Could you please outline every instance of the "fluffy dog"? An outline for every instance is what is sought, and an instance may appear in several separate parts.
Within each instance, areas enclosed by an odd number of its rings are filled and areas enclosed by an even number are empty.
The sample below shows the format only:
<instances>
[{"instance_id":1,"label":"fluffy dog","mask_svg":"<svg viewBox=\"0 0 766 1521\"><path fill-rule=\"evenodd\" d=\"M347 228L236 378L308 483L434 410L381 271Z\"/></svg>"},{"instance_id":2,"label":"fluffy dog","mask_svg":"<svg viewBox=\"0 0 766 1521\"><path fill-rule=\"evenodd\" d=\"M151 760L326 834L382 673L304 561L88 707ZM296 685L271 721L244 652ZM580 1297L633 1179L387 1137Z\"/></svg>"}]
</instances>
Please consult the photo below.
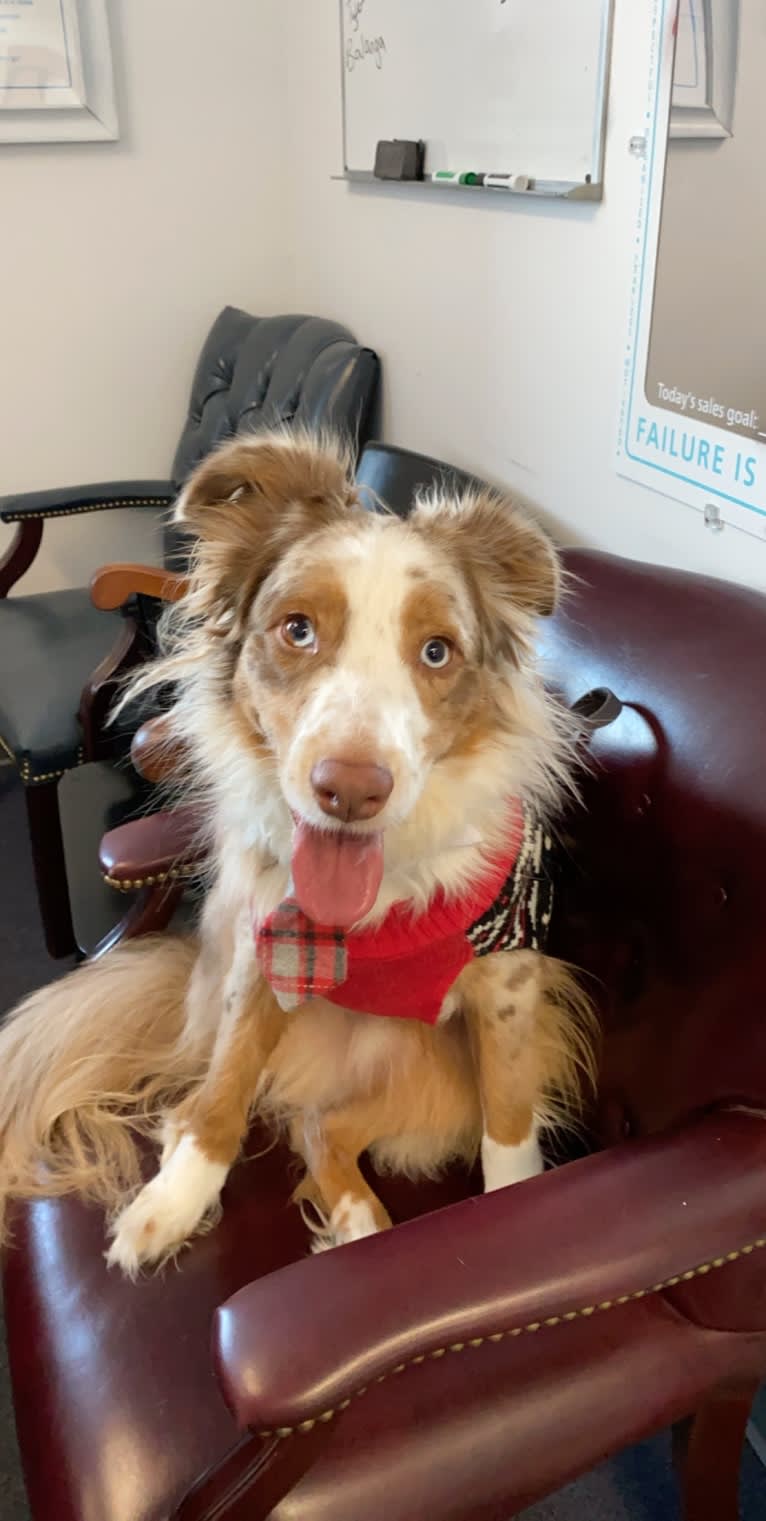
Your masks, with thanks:
<instances>
[{"instance_id":1,"label":"fluffy dog","mask_svg":"<svg viewBox=\"0 0 766 1521\"><path fill-rule=\"evenodd\" d=\"M0 1195L3 1199L76 1191L104 1202L111 1214L109 1260L129 1273L166 1258L215 1217L223 1185L255 1110L288 1135L306 1170L298 1195L314 1204L321 1222L318 1245L337 1245L391 1224L358 1164L367 1151L376 1167L419 1176L480 1152L488 1190L541 1172L540 1130L571 1117L592 1067L592 1029L587 1003L568 969L545 955L547 822L572 784L575 733L569 716L544 689L534 658L535 621L555 609L561 578L555 550L540 529L510 501L491 493L436 491L417 502L407 521L359 505L348 458L334 442L278 434L235 440L202 463L182 493L175 516L196 538L189 592L167 617L161 656L132 689L175 683L170 737L186 756L183 784L204 804L210 877L198 933L186 939L169 935L120 948L24 1001L0 1033ZM140 1140L160 1137L160 1170L142 1185Z\"/></svg>"}]
</instances>

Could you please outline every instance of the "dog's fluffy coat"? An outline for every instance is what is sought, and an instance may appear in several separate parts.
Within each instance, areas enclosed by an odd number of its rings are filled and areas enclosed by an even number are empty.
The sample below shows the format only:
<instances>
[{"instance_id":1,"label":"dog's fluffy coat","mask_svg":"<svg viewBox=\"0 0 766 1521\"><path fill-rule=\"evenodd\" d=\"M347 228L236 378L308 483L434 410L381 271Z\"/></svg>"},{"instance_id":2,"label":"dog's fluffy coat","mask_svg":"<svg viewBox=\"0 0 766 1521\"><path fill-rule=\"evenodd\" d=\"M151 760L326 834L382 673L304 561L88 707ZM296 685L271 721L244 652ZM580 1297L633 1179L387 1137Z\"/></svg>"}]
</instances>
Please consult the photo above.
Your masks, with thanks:
<instances>
[{"instance_id":1,"label":"dog's fluffy coat","mask_svg":"<svg viewBox=\"0 0 766 1521\"><path fill-rule=\"evenodd\" d=\"M328 754L386 766L394 788L374 826L385 835L385 869L369 925L397 901L422 910L438 887L459 894L502 838L505 797L522 797L549 815L571 783L574 732L567 714L544 691L532 654L536 618L553 611L559 591L558 559L544 534L510 502L486 492L435 492L417 504L407 522L359 507L348 457L334 441L280 434L231 442L199 467L180 497L176 516L196 537L189 593L166 618L162 657L134 683L134 690L172 681L177 692L169 735L185 756L181 785L204 802L211 879L197 939L167 937L126 946L33 996L16 1010L0 1035L0 1200L73 1191L101 1200L114 1217L111 1259L128 1271L166 1256L211 1218L254 1107L287 1132L307 1171L298 1193L317 1207L327 1245L353 1238L390 1223L356 1163L366 1149L378 1166L417 1175L481 1151L488 1188L539 1172L538 1128L570 1116L593 1065L588 1005L566 967L532 951L500 953L468 965L448 997L437 1027L355 1013L318 1000L285 1015L258 973L252 930L286 895L295 819L330 829L310 784L313 764ZM139 1135L161 1137L161 1171L140 1193ZM450 655L444 672L425 668L420 652L433 636L446 641ZM313 648L295 649L284 630L297 612L311 621Z\"/></svg>"}]
</instances>

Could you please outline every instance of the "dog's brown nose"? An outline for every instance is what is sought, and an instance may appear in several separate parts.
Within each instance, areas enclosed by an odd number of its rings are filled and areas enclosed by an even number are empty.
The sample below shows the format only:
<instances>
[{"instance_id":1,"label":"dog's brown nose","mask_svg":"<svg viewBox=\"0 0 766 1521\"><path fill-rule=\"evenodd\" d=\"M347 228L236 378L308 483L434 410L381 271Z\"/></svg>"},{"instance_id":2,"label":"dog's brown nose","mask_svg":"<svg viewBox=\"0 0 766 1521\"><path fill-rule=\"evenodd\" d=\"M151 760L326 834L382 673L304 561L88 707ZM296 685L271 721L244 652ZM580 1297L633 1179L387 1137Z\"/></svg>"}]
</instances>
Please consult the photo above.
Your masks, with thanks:
<instances>
[{"instance_id":1,"label":"dog's brown nose","mask_svg":"<svg viewBox=\"0 0 766 1521\"><path fill-rule=\"evenodd\" d=\"M315 764L311 772L311 784L323 813L349 823L373 818L381 811L393 789L393 778L388 768L368 763L355 763L332 759L324 759Z\"/></svg>"}]
</instances>

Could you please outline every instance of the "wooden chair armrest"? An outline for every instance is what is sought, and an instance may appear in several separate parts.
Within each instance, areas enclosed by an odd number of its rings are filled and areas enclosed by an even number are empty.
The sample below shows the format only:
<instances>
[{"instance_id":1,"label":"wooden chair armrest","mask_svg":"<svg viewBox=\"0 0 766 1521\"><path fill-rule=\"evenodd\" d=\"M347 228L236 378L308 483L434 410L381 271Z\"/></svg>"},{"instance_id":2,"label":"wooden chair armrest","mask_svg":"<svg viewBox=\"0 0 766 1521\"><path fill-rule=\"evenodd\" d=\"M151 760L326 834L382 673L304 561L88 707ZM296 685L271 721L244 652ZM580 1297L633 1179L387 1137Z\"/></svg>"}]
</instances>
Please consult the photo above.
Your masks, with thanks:
<instances>
[{"instance_id":1,"label":"wooden chair armrest","mask_svg":"<svg viewBox=\"0 0 766 1521\"><path fill-rule=\"evenodd\" d=\"M140 594L158 598L169 603L178 602L185 594L188 587L188 578L179 573L169 571L162 567L155 567L133 563L106 564L95 572L90 583L91 600L96 608L107 611L113 611L124 605L131 596Z\"/></svg>"},{"instance_id":2,"label":"wooden chair armrest","mask_svg":"<svg viewBox=\"0 0 766 1521\"><path fill-rule=\"evenodd\" d=\"M185 756L185 748L173 735L170 720L167 715L159 715L142 724L135 734L131 744L131 759L135 768L143 778L153 784L162 782L176 775L182 767Z\"/></svg>"},{"instance_id":3,"label":"wooden chair armrest","mask_svg":"<svg viewBox=\"0 0 766 1521\"><path fill-rule=\"evenodd\" d=\"M42 519L27 519L19 522L14 536L10 545L0 560L0 598L5 598L14 585L23 576L34 560L42 540L43 524Z\"/></svg>"},{"instance_id":4,"label":"wooden chair armrest","mask_svg":"<svg viewBox=\"0 0 766 1521\"><path fill-rule=\"evenodd\" d=\"M186 879L199 874L203 867L207 852L204 814L197 805L184 805L172 810L166 810L132 820L111 830L102 837L99 853L101 871L107 883L125 891Z\"/></svg>"}]
</instances>

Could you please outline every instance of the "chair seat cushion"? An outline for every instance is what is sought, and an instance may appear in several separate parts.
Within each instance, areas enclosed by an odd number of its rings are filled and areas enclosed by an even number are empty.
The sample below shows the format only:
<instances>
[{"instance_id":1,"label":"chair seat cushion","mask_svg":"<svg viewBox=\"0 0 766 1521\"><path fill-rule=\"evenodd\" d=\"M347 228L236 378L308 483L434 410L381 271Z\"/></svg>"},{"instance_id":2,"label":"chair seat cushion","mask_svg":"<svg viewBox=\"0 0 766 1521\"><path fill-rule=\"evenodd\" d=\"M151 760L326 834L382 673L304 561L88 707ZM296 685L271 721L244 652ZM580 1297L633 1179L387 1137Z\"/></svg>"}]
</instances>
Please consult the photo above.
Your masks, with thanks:
<instances>
[{"instance_id":1,"label":"chair seat cushion","mask_svg":"<svg viewBox=\"0 0 766 1521\"><path fill-rule=\"evenodd\" d=\"M12 755L26 784L48 780L79 763L82 734L77 715L83 686L99 662L108 654L118 634L120 614L102 612L93 608L87 587L22 597L11 596L0 602L0 737L6 750Z\"/></svg>"},{"instance_id":2,"label":"chair seat cushion","mask_svg":"<svg viewBox=\"0 0 766 1521\"><path fill-rule=\"evenodd\" d=\"M254 1130L247 1159L235 1167L225 1188L223 1219L163 1272L130 1283L105 1265L102 1214L72 1199L36 1202L13 1211L14 1243L4 1263L4 1291L15 1413L33 1521L171 1521L190 1487L225 1460L242 1438L216 1384L211 1361L211 1326L215 1308L246 1283L294 1262L308 1251L308 1232L289 1196L296 1176L289 1156ZM730 1364L733 1337L701 1330L676 1312L661 1294L650 1294L591 1321L586 1317L553 1331L452 1349L460 1354L426 1362L375 1385L327 1428L327 1444L312 1469L270 1514L278 1521L405 1521L427 1515L435 1521L501 1521L606 1456L687 1412ZM418 1186L386 1178L375 1184L395 1220L402 1221L475 1192L479 1180L458 1171L440 1182ZM226 1476L219 1475L185 1515L206 1521L230 1512L221 1503ZM317 1318L343 1314L339 1305L318 1303Z\"/></svg>"},{"instance_id":3,"label":"chair seat cushion","mask_svg":"<svg viewBox=\"0 0 766 1521\"><path fill-rule=\"evenodd\" d=\"M292 1157L255 1129L248 1148L251 1155L234 1169L225 1188L223 1217L213 1231L195 1240L174 1266L131 1283L105 1265L102 1212L70 1198L15 1207L12 1220L13 1243L4 1260L4 1298L17 1428L33 1521L166 1521L187 1490L210 1466L215 1464L242 1438L221 1397L212 1369L211 1329L214 1310L240 1287L307 1254L311 1240L297 1207L289 1201L297 1177ZM479 1182L460 1171L439 1182L416 1187L398 1180L380 1180L380 1193L399 1220L454 1201L477 1188Z\"/></svg>"}]
</instances>

